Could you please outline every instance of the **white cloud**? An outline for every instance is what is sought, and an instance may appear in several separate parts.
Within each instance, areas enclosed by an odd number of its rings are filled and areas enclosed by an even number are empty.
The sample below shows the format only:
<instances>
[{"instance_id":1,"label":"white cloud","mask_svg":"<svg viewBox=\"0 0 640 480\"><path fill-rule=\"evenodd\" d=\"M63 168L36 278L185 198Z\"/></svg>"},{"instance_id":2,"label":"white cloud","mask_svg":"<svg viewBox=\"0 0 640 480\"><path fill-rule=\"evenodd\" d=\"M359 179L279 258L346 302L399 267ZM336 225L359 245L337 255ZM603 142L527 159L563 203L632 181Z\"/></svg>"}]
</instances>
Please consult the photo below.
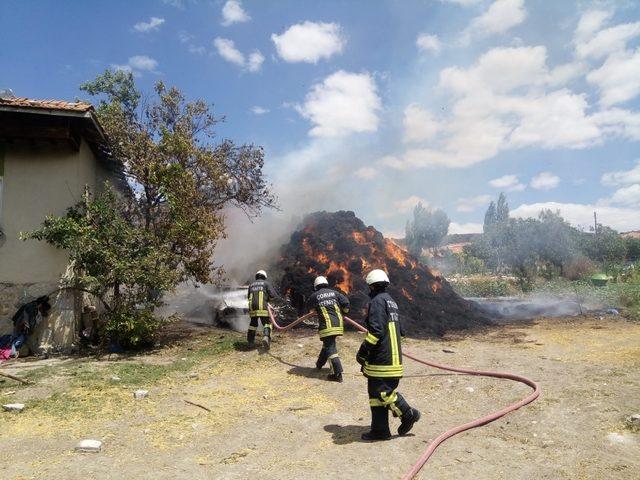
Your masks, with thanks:
<instances>
[{"instance_id":1,"label":"white cloud","mask_svg":"<svg viewBox=\"0 0 640 480\"><path fill-rule=\"evenodd\" d=\"M515 218L536 218L541 210L549 209L553 211L559 210L562 216L568 221L575 226L580 226L586 228L593 224L593 212L597 212L599 222L620 231L625 231L637 229L640 224L640 209L636 208L628 208L582 204L551 202L543 202L545 203L524 204L511 211L510 215Z\"/></svg>"},{"instance_id":2,"label":"white cloud","mask_svg":"<svg viewBox=\"0 0 640 480\"><path fill-rule=\"evenodd\" d=\"M598 69L591 72L587 75L587 81L598 86L600 93L600 104L606 107L625 102L632 99L640 94L640 47L635 52L631 51L624 51L610 55L602 66Z\"/></svg>"},{"instance_id":3,"label":"white cloud","mask_svg":"<svg viewBox=\"0 0 640 480\"><path fill-rule=\"evenodd\" d=\"M280 35L272 34L271 38L275 45L279 57L288 62L305 62L314 64L323 59L328 59L335 54L341 53L346 42L341 32L340 24L334 23L317 23L306 21L302 23L293 25Z\"/></svg>"},{"instance_id":4,"label":"white cloud","mask_svg":"<svg viewBox=\"0 0 640 480\"><path fill-rule=\"evenodd\" d=\"M155 71L159 63L154 59L144 55L138 55L129 58L129 64L134 70L145 71Z\"/></svg>"},{"instance_id":5,"label":"white cloud","mask_svg":"<svg viewBox=\"0 0 640 480\"><path fill-rule=\"evenodd\" d=\"M235 44L232 40L218 37L214 41L214 45L218 51L219 55L229 62L237 65L243 67L245 66L245 59L243 54L239 50L235 48Z\"/></svg>"},{"instance_id":6,"label":"white cloud","mask_svg":"<svg viewBox=\"0 0 640 480\"><path fill-rule=\"evenodd\" d=\"M593 115L594 122L602 129L603 133L612 136L616 136L636 141L640 140L640 113L630 111L616 108L611 109L598 112Z\"/></svg>"},{"instance_id":7,"label":"white cloud","mask_svg":"<svg viewBox=\"0 0 640 480\"><path fill-rule=\"evenodd\" d=\"M626 47L627 42L640 35L640 22L620 24L597 32L591 39L587 38L575 39L575 45L576 53L579 58L589 58L598 59L613 53L623 51Z\"/></svg>"},{"instance_id":8,"label":"white cloud","mask_svg":"<svg viewBox=\"0 0 640 480\"><path fill-rule=\"evenodd\" d=\"M262 65L264 61L264 56L260 52L256 50L249 55L247 63L247 69L251 72L256 72L260 70Z\"/></svg>"},{"instance_id":9,"label":"white cloud","mask_svg":"<svg viewBox=\"0 0 640 480\"><path fill-rule=\"evenodd\" d=\"M250 72L255 72L259 71L264 60L264 56L257 50L251 53L247 59L245 55L236 48L234 43L232 40L218 37L213 42L220 56L227 61L236 65Z\"/></svg>"},{"instance_id":10,"label":"white cloud","mask_svg":"<svg viewBox=\"0 0 640 480\"><path fill-rule=\"evenodd\" d=\"M359 178L363 180L370 180L374 178L379 174L378 169L371 167L361 167L355 171L355 175Z\"/></svg>"},{"instance_id":11,"label":"white cloud","mask_svg":"<svg viewBox=\"0 0 640 480\"><path fill-rule=\"evenodd\" d=\"M199 55L203 55L206 53L206 49L204 46L200 45L196 45L190 44L187 48L189 52L190 53Z\"/></svg>"},{"instance_id":12,"label":"white cloud","mask_svg":"<svg viewBox=\"0 0 640 480\"><path fill-rule=\"evenodd\" d=\"M582 62L576 61L558 65L549 72L547 82L550 86L555 87L562 86L575 79L585 74L588 68L586 64Z\"/></svg>"},{"instance_id":13,"label":"white cloud","mask_svg":"<svg viewBox=\"0 0 640 480\"><path fill-rule=\"evenodd\" d=\"M476 64L468 69L461 69L457 67L446 68L440 72L439 87L458 95L489 91L498 92L508 92L520 87L536 85L542 85L546 80L548 73L546 65L546 48L541 46L533 47L501 47L492 49L480 56Z\"/></svg>"},{"instance_id":14,"label":"white cloud","mask_svg":"<svg viewBox=\"0 0 640 480\"><path fill-rule=\"evenodd\" d=\"M560 182L560 178L550 172L543 172L533 177L533 178L530 184L532 188L540 190L550 190L556 188Z\"/></svg>"},{"instance_id":15,"label":"white cloud","mask_svg":"<svg viewBox=\"0 0 640 480\"><path fill-rule=\"evenodd\" d=\"M483 225L478 223L463 223L451 222L449 226L448 234L452 235L455 234L481 233L483 232Z\"/></svg>"},{"instance_id":16,"label":"white cloud","mask_svg":"<svg viewBox=\"0 0 640 480\"><path fill-rule=\"evenodd\" d=\"M111 67L115 70L123 71L132 73L136 76L141 76L143 72L157 73L156 68L157 70L158 62L154 59L144 55L137 55L129 58L127 64L111 64Z\"/></svg>"},{"instance_id":17,"label":"white cloud","mask_svg":"<svg viewBox=\"0 0 640 480\"><path fill-rule=\"evenodd\" d=\"M430 111L422 108L416 104L411 104L405 108L403 122L404 130L404 142L421 142L429 139L435 136L439 128L438 123L434 118Z\"/></svg>"},{"instance_id":18,"label":"white cloud","mask_svg":"<svg viewBox=\"0 0 640 480\"><path fill-rule=\"evenodd\" d=\"M263 115L267 113L269 113L270 109L266 109L260 106L253 106L251 110L255 115Z\"/></svg>"},{"instance_id":19,"label":"white cloud","mask_svg":"<svg viewBox=\"0 0 640 480\"><path fill-rule=\"evenodd\" d=\"M468 44L473 37L485 37L494 34L501 34L523 22L527 15L524 5L524 0L497 0L492 3L487 11L481 15L473 19L468 28L462 33L461 40L462 44Z\"/></svg>"},{"instance_id":20,"label":"white cloud","mask_svg":"<svg viewBox=\"0 0 640 480\"><path fill-rule=\"evenodd\" d=\"M419 50L426 52L431 52L437 55L441 50L442 46L440 41L437 35L433 35L422 33L418 35L416 41L416 45Z\"/></svg>"},{"instance_id":21,"label":"white cloud","mask_svg":"<svg viewBox=\"0 0 640 480\"><path fill-rule=\"evenodd\" d=\"M574 43L583 42L592 37L605 24L612 18L614 12L599 10L591 10L582 14L575 32L574 39Z\"/></svg>"},{"instance_id":22,"label":"white cloud","mask_svg":"<svg viewBox=\"0 0 640 480\"><path fill-rule=\"evenodd\" d=\"M478 195L478 196L459 198L456 205L456 210L460 212L470 212L474 211L480 207L487 206L491 199L491 195Z\"/></svg>"},{"instance_id":23,"label":"white cloud","mask_svg":"<svg viewBox=\"0 0 640 480\"><path fill-rule=\"evenodd\" d=\"M165 19L157 17L151 17L148 22L139 22L135 24L133 28L138 32L142 33L146 33L158 30L161 25L165 23Z\"/></svg>"},{"instance_id":24,"label":"white cloud","mask_svg":"<svg viewBox=\"0 0 640 480\"><path fill-rule=\"evenodd\" d=\"M497 189L500 189L508 191L521 191L525 189L526 185L520 182L517 175L505 175L503 176L489 181L489 185Z\"/></svg>"},{"instance_id":25,"label":"white cloud","mask_svg":"<svg viewBox=\"0 0 640 480\"><path fill-rule=\"evenodd\" d=\"M567 88L556 88L583 74L588 66L582 62L570 62L550 70L547 65L547 52L544 46L493 48L480 56L476 63L467 68L449 67L440 71L438 87L441 93L450 96L450 107L439 116L437 123L431 118L420 120L421 110L415 106L405 112L405 141L431 140L428 148L410 149L395 156L384 164L397 169L443 166L458 168L466 167L493 157L502 151L529 148L555 149L560 148L580 149L599 144L608 136L621 136L634 139L640 136L640 120L635 113L621 110L591 113L587 95L575 93ZM427 126L423 135L411 133L423 125Z\"/></svg>"},{"instance_id":26,"label":"white cloud","mask_svg":"<svg viewBox=\"0 0 640 480\"><path fill-rule=\"evenodd\" d=\"M395 206L398 213L406 214L413 210L415 206L419 203L421 203L423 207L428 208L428 201L421 197L413 195L405 199L399 200L394 202L394 206Z\"/></svg>"},{"instance_id":27,"label":"white cloud","mask_svg":"<svg viewBox=\"0 0 640 480\"><path fill-rule=\"evenodd\" d=\"M243 9L240 1L236 0L228 0L224 5L222 9L222 14L223 18L222 25L227 26L236 23L249 21L251 18Z\"/></svg>"},{"instance_id":28,"label":"white cloud","mask_svg":"<svg viewBox=\"0 0 640 480\"><path fill-rule=\"evenodd\" d=\"M614 186L640 183L640 160L638 160L633 168L626 171L618 171L608 172L602 175L601 180L601 184L608 186Z\"/></svg>"},{"instance_id":29,"label":"white cloud","mask_svg":"<svg viewBox=\"0 0 640 480\"><path fill-rule=\"evenodd\" d=\"M308 134L318 137L337 137L346 135L356 132L372 132L377 130L379 121L377 113L381 106L381 101L377 94L377 88L374 80L370 74L366 72L361 74L351 73L340 70L324 79L322 83L315 84L306 96L304 104L300 106L296 106L296 110L304 117L310 120L314 125Z\"/></svg>"},{"instance_id":30,"label":"white cloud","mask_svg":"<svg viewBox=\"0 0 640 480\"><path fill-rule=\"evenodd\" d=\"M620 188L621 189L616 190L609 200L611 203L623 205L631 207L640 207L640 184L636 183L635 184Z\"/></svg>"}]
</instances>

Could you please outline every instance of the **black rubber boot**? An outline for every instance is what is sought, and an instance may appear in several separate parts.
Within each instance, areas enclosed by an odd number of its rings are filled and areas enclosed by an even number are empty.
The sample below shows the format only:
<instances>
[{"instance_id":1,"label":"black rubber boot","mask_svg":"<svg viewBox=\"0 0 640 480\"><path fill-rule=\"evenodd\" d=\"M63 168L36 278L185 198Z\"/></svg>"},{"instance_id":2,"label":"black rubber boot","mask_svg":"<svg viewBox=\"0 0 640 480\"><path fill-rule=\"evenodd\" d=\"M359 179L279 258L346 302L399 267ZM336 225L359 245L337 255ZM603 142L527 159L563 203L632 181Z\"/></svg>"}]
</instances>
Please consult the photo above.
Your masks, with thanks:
<instances>
[{"instance_id":1,"label":"black rubber boot","mask_svg":"<svg viewBox=\"0 0 640 480\"><path fill-rule=\"evenodd\" d=\"M403 414L401 420L401 424L398 429L398 434L401 436L406 435L413 427L416 422L420 419L421 415L419 411L415 408L411 408L409 412Z\"/></svg>"},{"instance_id":2,"label":"black rubber boot","mask_svg":"<svg viewBox=\"0 0 640 480\"><path fill-rule=\"evenodd\" d=\"M264 337L263 335L262 343L263 347L265 350L269 350L270 348L270 336L266 335Z\"/></svg>"},{"instance_id":3,"label":"black rubber boot","mask_svg":"<svg viewBox=\"0 0 640 480\"><path fill-rule=\"evenodd\" d=\"M388 412L386 408L378 406L374 407L370 407L372 419L371 424L371 430L363 434L361 438L366 441L370 441L387 440L391 438L391 434L389 428Z\"/></svg>"},{"instance_id":4,"label":"black rubber boot","mask_svg":"<svg viewBox=\"0 0 640 480\"><path fill-rule=\"evenodd\" d=\"M361 439L365 441L381 441L388 440L391 438L391 434L386 432L382 432L368 431L370 432L366 432L361 435Z\"/></svg>"},{"instance_id":5,"label":"black rubber boot","mask_svg":"<svg viewBox=\"0 0 640 480\"><path fill-rule=\"evenodd\" d=\"M327 376L327 379L331 381L342 383L343 381L342 373L334 374L332 373Z\"/></svg>"},{"instance_id":6,"label":"black rubber boot","mask_svg":"<svg viewBox=\"0 0 640 480\"><path fill-rule=\"evenodd\" d=\"M248 330L247 335L247 340L248 348L254 348L255 344L255 338L256 334L255 330Z\"/></svg>"}]
</instances>

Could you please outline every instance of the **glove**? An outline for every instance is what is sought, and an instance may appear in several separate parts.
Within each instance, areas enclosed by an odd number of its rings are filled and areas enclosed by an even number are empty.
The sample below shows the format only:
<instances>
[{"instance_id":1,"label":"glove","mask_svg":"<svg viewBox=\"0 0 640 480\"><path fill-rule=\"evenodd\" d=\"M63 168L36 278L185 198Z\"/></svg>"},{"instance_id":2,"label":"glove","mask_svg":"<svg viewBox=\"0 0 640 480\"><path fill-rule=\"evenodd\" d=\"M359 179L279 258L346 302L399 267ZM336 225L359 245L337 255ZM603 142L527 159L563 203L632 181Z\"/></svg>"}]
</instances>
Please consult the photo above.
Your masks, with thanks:
<instances>
[{"instance_id":1,"label":"glove","mask_svg":"<svg viewBox=\"0 0 640 480\"><path fill-rule=\"evenodd\" d=\"M356 355L356 361L363 367L368 358L369 352L369 351L365 343L363 342L358 351Z\"/></svg>"}]
</instances>

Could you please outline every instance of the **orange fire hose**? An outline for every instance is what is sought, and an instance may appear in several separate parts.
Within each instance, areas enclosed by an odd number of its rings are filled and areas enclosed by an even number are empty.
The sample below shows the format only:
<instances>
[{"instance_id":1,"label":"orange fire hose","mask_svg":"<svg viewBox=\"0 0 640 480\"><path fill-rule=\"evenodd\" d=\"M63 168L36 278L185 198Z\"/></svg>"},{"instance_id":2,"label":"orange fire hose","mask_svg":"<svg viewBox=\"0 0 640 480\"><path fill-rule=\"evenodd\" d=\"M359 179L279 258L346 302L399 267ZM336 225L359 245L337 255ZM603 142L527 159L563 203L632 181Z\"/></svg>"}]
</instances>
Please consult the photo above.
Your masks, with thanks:
<instances>
[{"instance_id":1,"label":"orange fire hose","mask_svg":"<svg viewBox=\"0 0 640 480\"><path fill-rule=\"evenodd\" d=\"M431 443L407 473L403 476L401 480L410 480L415 477L437 448L441 444L446 440L457 434L489 423L536 400L540 394L540 388L534 381L522 376L505 372L481 371L459 368L422 360L407 352L403 352L404 356L414 361L437 369L469 375L508 379L522 383L532 388L533 392L523 399L500 410L453 428L444 432L435 439ZM277 330L286 331L306 319L316 314L312 312L301 317L289 325L282 327L276 322L274 313L270 305L268 306L269 315L273 324ZM353 325L356 329L362 332L367 332L366 328L348 317L344 317L346 321Z\"/></svg>"}]
</instances>

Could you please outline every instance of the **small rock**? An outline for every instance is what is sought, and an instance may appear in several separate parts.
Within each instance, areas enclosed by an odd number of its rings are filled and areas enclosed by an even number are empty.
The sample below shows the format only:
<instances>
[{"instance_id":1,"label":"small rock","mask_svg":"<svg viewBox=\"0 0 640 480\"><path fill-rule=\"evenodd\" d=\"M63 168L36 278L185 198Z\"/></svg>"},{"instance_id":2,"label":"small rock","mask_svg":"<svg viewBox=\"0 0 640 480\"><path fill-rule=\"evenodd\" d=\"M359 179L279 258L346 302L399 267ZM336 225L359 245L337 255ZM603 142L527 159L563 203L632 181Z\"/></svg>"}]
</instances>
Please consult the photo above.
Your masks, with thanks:
<instances>
[{"instance_id":1,"label":"small rock","mask_svg":"<svg viewBox=\"0 0 640 480\"><path fill-rule=\"evenodd\" d=\"M621 443L623 444L628 442L628 440L625 436L625 435L617 433L618 432L612 432L607 435L607 439L612 443Z\"/></svg>"},{"instance_id":2,"label":"small rock","mask_svg":"<svg viewBox=\"0 0 640 480\"><path fill-rule=\"evenodd\" d=\"M97 453L101 451L102 442L98 440L87 439L82 441L75 447L76 451L80 452L93 453Z\"/></svg>"},{"instance_id":3,"label":"small rock","mask_svg":"<svg viewBox=\"0 0 640 480\"><path fill-rule=\"evenodd\" d=\"M263 397L263 399L268 399L269 398L267 394L264 394Z\"/></svg>"},{"instance_id":4,"label":"small rock","mask_svg":"<svg viewBox=\"0 0 640 480\"><path fill-rule=\"evenodd\" d=\"M455 382L451 379L447 379L448 383L451 384Z\"/></svg>"},{"instance_id":5,"label":"small rock","mask_svg":"<svg viewBox=\"0 0 640 480\"><path fill-rule=\"evenodd\" d=\"M187 359L187 357L182 357L181 359L182 361L186 361Z\"/></svg>"},{"instance_id":6,"label":"small rock","mask_svg":"<svg viewBox=\"0 0 640 480\"><path fill-rule=\"evenodd\" d=\"M121 380L120 376L114 375L110 377L110 380L113 381L117 382Z\"/></svg>"},{"instance_id":7,"label":"small rock","mask_svg":"<svg viewBox=\"0 0 640 480\"><path fill-rule=\"evenodd\" d=\"M149 394L150 393L146 390L136 390L133 394L135 399L138 399L147 398Z\"/></svg>"},{"instance_id":8,"label":"small rock","mask_svg":"<svg viewBox=\"0 0 640 480\"><path fill-rule=\"evenodd\" d=\"M614 308L609 308L611 309L607 309L606 312L608 314L615 315L619 315L619 311L618 310Z\"/></svg>"},{"instance_id":9,"label":"small rock","mask_svg":"<svg viewBox=\"0 0 640 480\"><path fill-rule=\"evenodd\" d=\"M303 348L304 347L303 344L298 344L296 345L300 348Z\"/></svg>"},{"instance_id":10,"label":"small rock","mask_svg":"<svg viewBox=\"0 0 640 480\"><path fill-rule=\"evenodd\" d=\"M198 374L196 373L190 373L189 376L189 378L195 379L198 378Z\"/></svg>"},{"instance_id":11,"label":"small rock","mask_svg":"<svg viewBox=\"0 0 640 480\"><path fill-rule=\"evenodd\" d=\"M474 392L474 388L472 387L466 387L466 391L470 392L468 393L472 393Z\"/></svg>"},{"instance_id":12,"label":"small rock","mask_svg":"<svg viewBox=\"0 0 640 480\"><path fill-rule=\"evenodd\" d=\"M634 414L630 416L629 416L625 419L625 423L628 428L633 431L639 431L640 429L640 414Z\"/></svg>"},{"instance_id":13,"label":"small rock","mask_svg":"<svg viewBox=\"0 0 640 480\"><path fill-rule=\"evenodd\" d=\"M453 350L449 349L443 349L442 351L445 353L457 353Z\"/></svg>"},{"instance_id":14,"label":"small rock","mask_svg":"<svg viewBox=\"0 0 640 480\"><path fill-rule=\"evenodd\" d=\"M21 403L11 403L13 404L8 404L2 405L3 409L6 411L14 411L21 412L25 407L25 405Z\"/></svg>"}]
</instances>

